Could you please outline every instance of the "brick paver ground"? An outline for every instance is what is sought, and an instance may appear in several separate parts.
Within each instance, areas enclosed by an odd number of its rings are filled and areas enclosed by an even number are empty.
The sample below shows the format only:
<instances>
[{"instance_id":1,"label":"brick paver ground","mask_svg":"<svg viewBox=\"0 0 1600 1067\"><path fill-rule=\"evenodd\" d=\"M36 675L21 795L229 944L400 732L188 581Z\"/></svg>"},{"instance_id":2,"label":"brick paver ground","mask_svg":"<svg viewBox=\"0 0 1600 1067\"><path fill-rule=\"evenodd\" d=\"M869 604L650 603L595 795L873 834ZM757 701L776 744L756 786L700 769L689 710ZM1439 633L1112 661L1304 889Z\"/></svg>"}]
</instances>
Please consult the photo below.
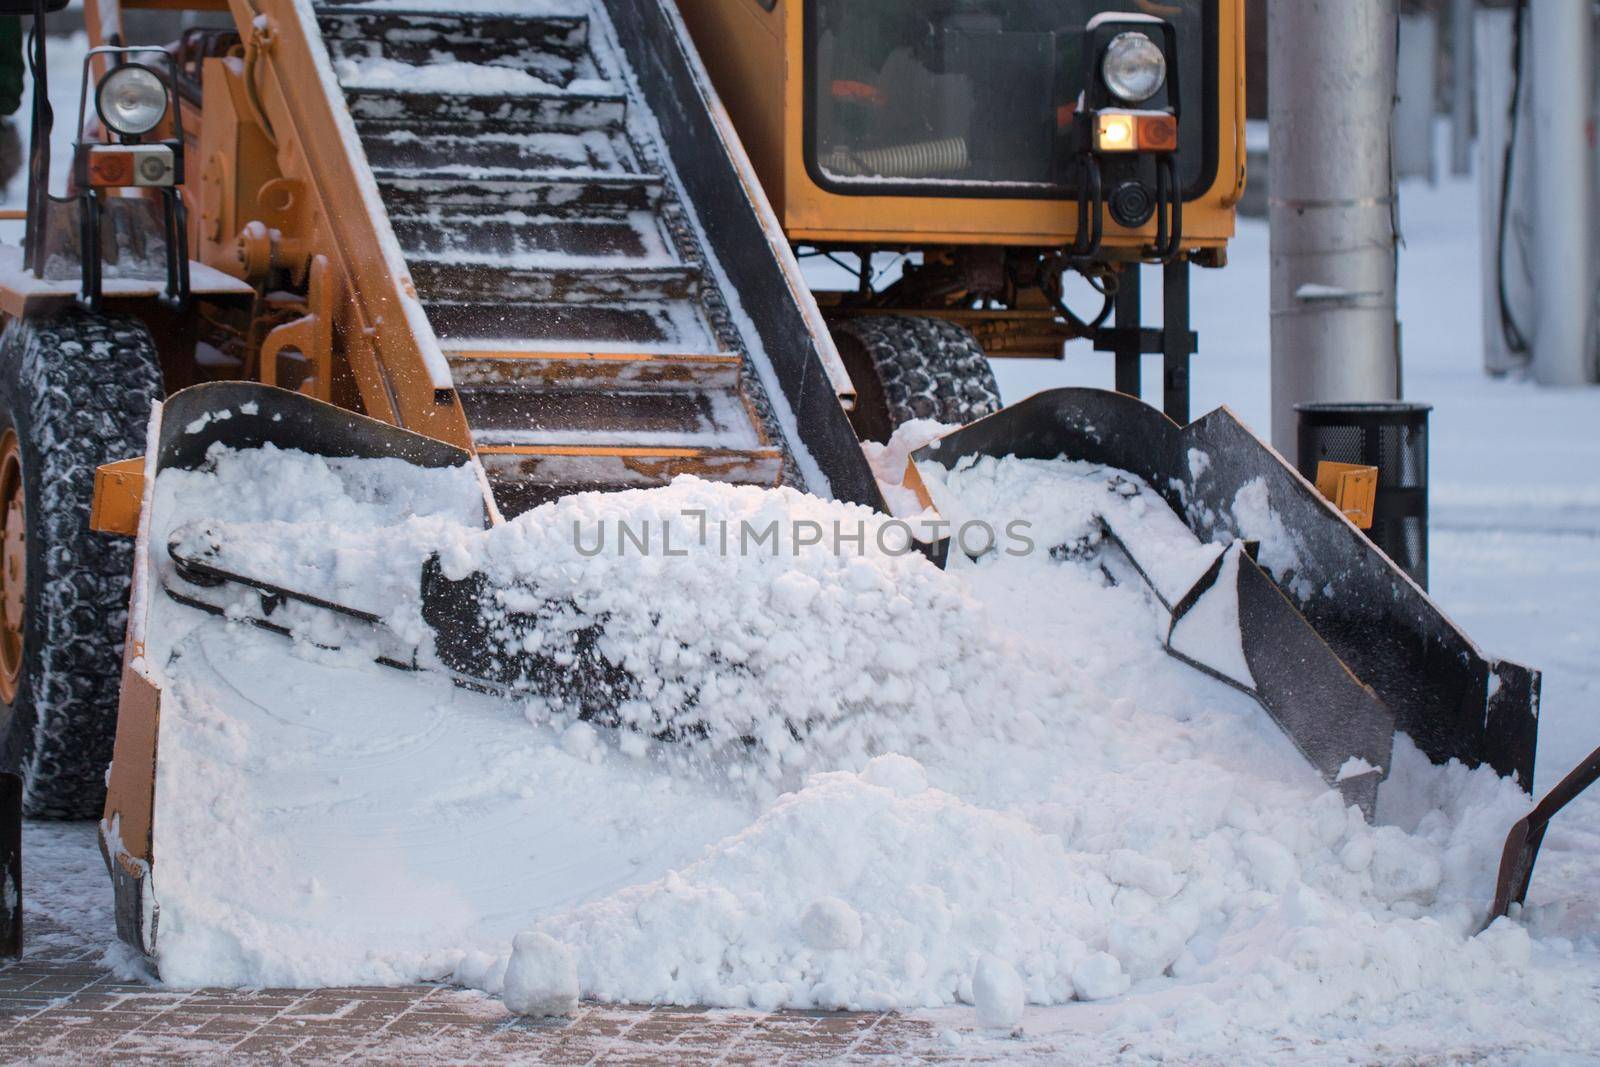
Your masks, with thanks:
<instances>
[{"instance_id":1,"label":"brick paver ground","mask_svg":"<svg viewBox=\"0 0 1600 1067\"><path fill-rule=\"evenodd\" d=\"M925 1021L892 1014L807 1012L759 1013L586 1005L571 1019L534 1022L509 1015L498 1001L478 993L445 987L351 988L175 991L117 977L100 962L106 950L43 918L30 915L27 932L34 946L21 960L0 961L0 1064L185 1062L196 1063L456 1063L785 1065L824 1062L878 1062L965 1063L1007 1060L1041 1052L1024 1043L972 1037L953 1043Z\"/></svg>"}]
</instances>

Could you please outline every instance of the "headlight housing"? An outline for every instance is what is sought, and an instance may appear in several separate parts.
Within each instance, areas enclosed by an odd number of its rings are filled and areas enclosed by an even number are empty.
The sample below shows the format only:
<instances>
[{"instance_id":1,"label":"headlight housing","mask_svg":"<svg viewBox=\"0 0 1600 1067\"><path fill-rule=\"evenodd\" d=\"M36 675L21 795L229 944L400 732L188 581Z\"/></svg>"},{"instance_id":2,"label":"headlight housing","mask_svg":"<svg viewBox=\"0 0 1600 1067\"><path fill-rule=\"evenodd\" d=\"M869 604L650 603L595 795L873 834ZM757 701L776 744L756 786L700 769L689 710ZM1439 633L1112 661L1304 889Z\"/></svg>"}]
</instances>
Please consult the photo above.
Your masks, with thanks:
<instances>
[{"instance_id":1,"label":"headlight housing","mask_svg":"<svg viewBox=\"0 0 1600 1067\"><path fill-rule=\"evenodd\" d=\"M1117 34L1107 45L1101 65L1101 75L1106 85L1115 96L1128 103L1139 103L1149 99L1160 90L1166 79L1166 60L1162 50L1151 38L1142 33L1129 31Z\"/></svg>"},{"instance_id":2,"label":"headlight housing","mask_svg":"<svg viewBox=\"0 0 1600 1067\"><path fill-rule=\"evenodd\" d=\"M138 64L124 64L113 69L102 78L96 92L96 108L104 124L115 133L126 136L138 136L155 128L165 116L169 105L167 84L154 70Z\"/></svg>"}]
</instances>

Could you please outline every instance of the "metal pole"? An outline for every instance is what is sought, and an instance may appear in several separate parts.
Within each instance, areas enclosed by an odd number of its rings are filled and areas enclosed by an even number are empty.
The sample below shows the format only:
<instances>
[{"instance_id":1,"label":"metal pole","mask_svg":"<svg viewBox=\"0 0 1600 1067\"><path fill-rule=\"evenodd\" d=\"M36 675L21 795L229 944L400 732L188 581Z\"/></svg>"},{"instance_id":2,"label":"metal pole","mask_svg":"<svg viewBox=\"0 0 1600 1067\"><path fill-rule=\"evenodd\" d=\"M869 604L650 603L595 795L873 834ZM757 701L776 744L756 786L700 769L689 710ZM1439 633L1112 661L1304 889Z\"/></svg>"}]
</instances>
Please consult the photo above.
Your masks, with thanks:
<instances>
[{"instance_id":1,"label":"metal pole","mask_svg":"<svg viewBox=\"0 0 1600 1067\"><path fill-rule=\"evenodd\" d=\"M1440 21L1435 11L1399 16L1397 58L1395 70L1396 87L1392 142L1394 155L1393 168L1398 178L1422 177L1431 185L1437 183L1438 173L1434 130L1438 109L1438 57L1440 42Z\"/></svg>"},{"instance_id":2,"label":"metal pole","mask_svg":"<svg viewBox=\"0 0 1600 1067\"><path fill-rule=\"evenodd\" d=\"M1450 17L1451 66L1452 80L1451 115L1452 119L1451 158L1452 175L1466 177L1471 173L1474 87L1474 37L1473 30L1474 0L1451 0Z\"/></svg>"},{"instance_id":3,"label":"metal pole","mask_svg":"<svg viewBox=\"0 0 1600 1067\"><path fill-rule=\"evenodd\" d=\"M33 75L32 91L33 101L30 131L30 153L27 192L27 214L24 230L24 265L37 277L43 277L45 255L43 249L49 200L50 158L50 141L53 125L53 114L48 97L48 78L46 0L35 0L30 37L25 45L29 55L28 65Z\"/></svg>"},{"instance_id":4,"label":"metal pole","mask_svg":"<svg viewBox=\"0 0 1600 1067\"><path fill-rule=\"evenodd\" d=\"M1519 335L1533 322L1529 267L1522 253L1532 242L1518 239L1532 210L1529 194L1532 136L1526 77L1517 102L1518 119L1513 123L1510 114L1513 91L1515 12L1507 8L1483 8L1475 12L1475 67L1480 249L1480 281L1484 370L1495 377L1527 365L1527 351L1513 351L1505 320L1515 324ZM1511 156L1513 175L1509 182L1505 177L1507 150L1514 128L1516 140ZM1521 39L1521 52L1526 58L1529 43ZM1503 321L1501 298L1503 284L1505 301ZM1509 202L1501 206L1503 190Z\"/></svg>"},{"instance_id":5,"label":"metal pole","mask_svg":"<svg viewBox=\"0 0 1600 1067\"><path fill-rule=\"evenodd\" d=\"M1269 71L1269 202L1271 276L1272 442L1293 463L1297 446L1295 404L1320 401L1379 401L1399 398L1399 367L1395 302L1395 244L1391 128L1395 90L1396 0L1297 0L1268 5Z\"/></svg>"},{"instance_id":6,"label":"metal pole","mask_svg":"<svg viewBox=\"0 0 1600 1067\"><path fill-rule=\"evenodd\" d=\"M1588 380L1593 354L1588 350L1590 310L1595 292L1589 258L1590 224L1590 160L1586 127L1589 109L1593 54L1591 5L1585 0L1542 0L1529 5L1532 47L1529 55L1536 159L1534 168L1536 275L1536 316L1532 332L1532 363L1535 380L1544 385L1582 385Z\"/></svg>"},{"instance_id":7,"label":"metal pole","mask_svg":"<svg viewBox=\"0 0 1600 1067\"><path fill-rule=\"evenodd\" d=\"M1118 340L1113 347L1114 355L1114 378L1116 391L1139 398L1142 394L1141 279L1142 267L1137 263L1132 263L1122 272L1114 301L1114 324L1118 331Z\"/></svg>"}]
</instances>

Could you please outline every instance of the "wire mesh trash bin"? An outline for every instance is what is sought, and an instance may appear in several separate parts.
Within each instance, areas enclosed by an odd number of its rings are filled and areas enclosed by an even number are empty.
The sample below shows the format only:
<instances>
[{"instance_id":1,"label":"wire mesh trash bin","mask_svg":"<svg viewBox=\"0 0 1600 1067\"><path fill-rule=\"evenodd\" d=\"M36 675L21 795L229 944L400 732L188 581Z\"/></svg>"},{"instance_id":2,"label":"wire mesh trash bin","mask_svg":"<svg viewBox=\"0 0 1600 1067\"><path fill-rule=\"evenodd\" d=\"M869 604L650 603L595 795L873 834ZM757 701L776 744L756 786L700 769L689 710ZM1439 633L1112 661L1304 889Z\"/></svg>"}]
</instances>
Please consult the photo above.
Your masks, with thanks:
<instances>
[{"instance_id":1,"label":"wire mesh trash bin","mask_svg":"<svg viewBox=\"0 0 1600 1067\"><path fill-rule=\"evenodd\" d=\"M1320 403L1298 405L1298 470L1315 483L1319 461L1372 465L1379 471L1371 528L1366 532L1373 542L1425 590L1428 583L1428 415L1432 405L1402 402Z\"/></svg>"}]
</instances>

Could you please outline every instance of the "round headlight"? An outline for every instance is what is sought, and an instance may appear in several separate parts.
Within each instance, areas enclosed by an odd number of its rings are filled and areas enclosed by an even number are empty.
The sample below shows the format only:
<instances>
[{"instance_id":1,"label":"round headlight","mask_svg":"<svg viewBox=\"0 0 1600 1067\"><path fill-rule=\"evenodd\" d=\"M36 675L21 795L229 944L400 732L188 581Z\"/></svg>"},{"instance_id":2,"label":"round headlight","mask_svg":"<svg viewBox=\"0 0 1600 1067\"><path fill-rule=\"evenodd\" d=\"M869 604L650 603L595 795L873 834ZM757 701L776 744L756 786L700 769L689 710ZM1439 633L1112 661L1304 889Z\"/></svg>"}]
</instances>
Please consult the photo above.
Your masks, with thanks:
<instances>
[{"instance_id":1,"label":"round headlight","mask_svg":"<svg viewBox=\"0 0 1600 1067\"><path fill-rule=\"evenodd\" d=\"M100 82L96 94L97 109L105 125L118 134L133 136L148 132L159 124L168 109L167 88L163 79L147 67L136 65L124 65L111 70Z\"/></svg>"},{"instance_id":2,"label":"round headlight","mask_svg":"<svg viewBox=\"0 0 1600 1067\"><path fill-rule=\"evenodd\" d=\"M1137 32L1124 32L1115 36L1107 46L1102 63L1101 73L1107 87L1119 98L1130 103L1142 102L1153 96L1163 85L1166 74L1166 62L1163 52L1149 37Z\"/></svg>"}]
</instances>

